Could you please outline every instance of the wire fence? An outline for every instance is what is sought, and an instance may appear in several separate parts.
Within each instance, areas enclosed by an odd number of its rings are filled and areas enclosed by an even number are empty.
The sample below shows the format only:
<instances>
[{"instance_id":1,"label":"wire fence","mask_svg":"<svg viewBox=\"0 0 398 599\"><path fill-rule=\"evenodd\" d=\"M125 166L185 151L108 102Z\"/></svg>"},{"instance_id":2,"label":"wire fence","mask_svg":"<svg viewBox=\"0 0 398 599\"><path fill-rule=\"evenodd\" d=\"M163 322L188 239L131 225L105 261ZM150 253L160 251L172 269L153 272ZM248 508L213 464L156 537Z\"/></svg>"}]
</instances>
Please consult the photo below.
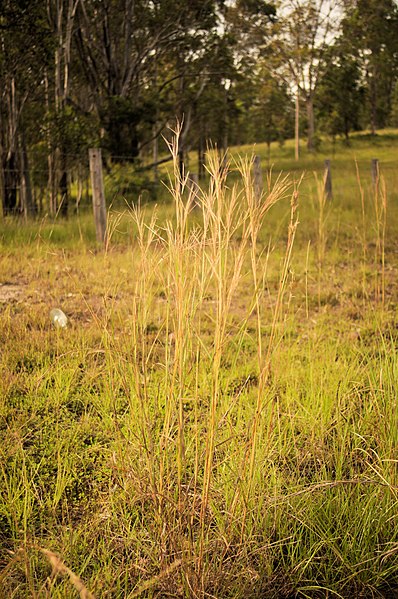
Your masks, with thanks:
<instances>
[{"instance_id":1,"label":"wire fence","mask_svg":"<svg viewBox=\"0 0 398 599\"><path fill-rule=\"evenodd\" d=\"M3 214L14 214L73 213L92 205L89 158L80 154L68 154L63 157L64 170L49 159L43 161L43 153L33 151L28 154L28 166L5 167L0 170L0 189ZM256 186L261 188L270 172L275 176L280 172L291 172L293 177L298 178L304 172L304 181L314 181L314 172L317 176L325 177L326 191L329 197L358 191L359 183L366 189L375 186L379 177L384 177L393 191L398 190L398 156L378 159L342 159L338 156L327 159L316 155L296 163L289 157L272 159L258 156L254 162ZM111 161L103 160L102 165L105 198L108 205L131 204L163 198L168 194L161 180L166 179L171 170L168 157L162 158L155 164L134 161L131 156L119 156ZM197 157L193 153L186 156L185 170L192 173L192 179L200 185L206 186L206 180L200 180L198 173L204 170L198 163ZM238 155L238 151L232 150L229 154L232 164ZM231 169L230 177L233 179L235 170Z\"/></svg>"}]
</instances>

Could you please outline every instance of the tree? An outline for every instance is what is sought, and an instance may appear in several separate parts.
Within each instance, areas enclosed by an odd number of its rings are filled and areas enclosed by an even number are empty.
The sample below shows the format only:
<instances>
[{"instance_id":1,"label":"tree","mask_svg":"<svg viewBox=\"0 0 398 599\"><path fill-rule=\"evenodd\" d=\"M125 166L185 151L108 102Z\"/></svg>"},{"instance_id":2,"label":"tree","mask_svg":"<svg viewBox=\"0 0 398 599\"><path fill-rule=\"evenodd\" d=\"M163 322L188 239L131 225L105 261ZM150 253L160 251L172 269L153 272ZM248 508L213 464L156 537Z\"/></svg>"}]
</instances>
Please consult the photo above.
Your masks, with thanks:
<instances>
[{"instance_id":1,"label":"tree","mask_svg":"<svg viewBox=\"0 0 398 599\"><path fill-rule=\"evenodd\" d=\"M268 2L264 0L236 0L236 2L229 4L224 13L224 20L223 24L229 36L229 41L233 49L236 64L238 71L247 73L248 70L256 66L266 46L269 42L272 30L271 25L276 21L276 8L274 2Z\"/></svg>"},{"instance_id":2,"label":"tree","mask_svg":"<svg viewBox=\"0 0 398 599\"><path fill-rule=\"evenodd\" d=\"M48 116L52 124L50 137L52 142L49 148L48 164L49 168L49 186L51 191L50 210L53 214L58 210L57 197L59 191L61 198L61 204L60 211L63 216L67 216L69 200L69 188L68 173L69 169L67 152L68 148L67 140L70 116L72 112L69 105L71 81L72 39L77 8L81 0L47 0L47 13L54 42L53 82L52 90L53 94L52 102L48 100Z\"/></svg>"},{"instance_id":3,"label":"tree","mask_svg":"<svg viewBox=\"0 0 398 599\"><path fill-rule=\"evenodd\" d=\"M376 130L386 124L391 108L392 93L398 70L398 6L394 0L346 0L346 15L343 21L343 36L350 48L352 55L360 61L363 75L367 90L367 101L369 109L369 120L372 134L375 134Z\"/></svg>"},{"instance_id":4,"label":"tree","mask_svg":"<svg viewBox=\"0 0 398 599\"><path fill-rule=\"evenodd\" d=\"M216 117L213 128L213 139L221 149L226 149L228 143L241 143L246 140L250 120L249 113L255 104L259 83L257 76L262 53L271 36L271 27L276 15L274 3L263 0L238 0L227 4L223 13L223 50L224 64L221 60L218 65L218 77L215 82L218 95L213 105L217 106L215 113Z\"/></svg>"},{"instance_id":5,"label":"tree","mask_svg":"<svg viewBox=\"0 0 398 599\"><path fill-rule=\"evenodd\" d=\"M307 112L308 128L308 139L307 146L310 151L314 151L316 144L315 131L314 101L316 92L325 64L328 46L336 33L340 20L339 3L326 0L282 0L278 7L278 20L275 25L276 40L272 43L271 48L277 61L277 71L282 79L289 85L296 95L304 100Z\"/></svg>"},{"instance_id":6,"label":"tree","mask_svg":"<svg viewBox=\"0 0 398 599\"><path fill-rule=\"evenodd\" d=\"M250 78L246 77L236 84L236 104L239 114L236 129L233 139L233 143L253 143L266 142L269 152L271 143L276 140L282 143L287 137L292 135L294 128L294 106L285 84L280 79L275 77L268 61L261 60Z\"/></svg>"},{"instance_id":7,"label":"tree","mask_svg":"<svg viewBox=\"0 0 398 599\"><path fill-rule=\"evenodd\" d=\"M76 43L80 58L81 68L105 133L106 145L113 156L127 155L137 159L142 143L141 132L158 121L163 107L158 101L156 91L164 98L164 90L179 90L176 94L181 104L175 108L180 117L185 110L183 104L185 84L192 76L192 65L198 62L205 53L207 44L214 36L217 27L216 2L212 0L205 3L195 0L188 3L182 0L155 0L149 3L144 0L106 0L99 2L92 0L80 0L77 17ZM195 76L199 78L201 70ZM154 80L157 86L153 90Z\"/></svg>"},{"instance_id":8,"label":"tree","mask_svg":"<svg viewBox=\"0 0 398 599\"><path fill-rule=\"evenodd\" d=\"M261 82L258 91L257 100L251 112L251 116L253 120L253 124L263 140L266 142L268 149L268 156L270 153L271 142L278 141L281 143L292 133L293 129L294 109L285 84L277 80L265 65L260 72Z\"/></svg>"},{"instance_id":9,"label":"tree","mask_svg":"<svg viewBox=\"0 0 398 599\"><path fill-rule=\"evenodd\" d=\"M45 9L41 0L22 0L17 3L7 0L0 5L0 43L1 47L0 60L0 156L3 215L11 214L18 211L28 213L34 212L34 207L31 190L26 136L23 125L29 102L35 98L40 87L41 77L48 61L51 47Z\"/></svg>"},{"instance_id":10,"label":"tree","mask_svg":"<svg viewBox=\"0 0 398 599\"><path fill-rule=\"evenodd\" d=\"M350 130L359 130L361 123L361 117L365 91L361 81L361 70L359 62L350 53L346 43L342 40L338 40L334 46L330 48L326 62L325 70L320 80L316 96L318 107L317 114L322 127L326 132L334 137L342 134L348 144Z\"/></svg>"},{"instance_id":11,"label":"tree","mask_svg":"<svg viewBox=\"0 0 398 599\"><path fill-rule=\"evenodd\" d=\"M394 127L398 127L398 79L395 83L393 92L392 94L391 107L390 122L389 120L390 125Z\"/></svg>"}]
</instances>

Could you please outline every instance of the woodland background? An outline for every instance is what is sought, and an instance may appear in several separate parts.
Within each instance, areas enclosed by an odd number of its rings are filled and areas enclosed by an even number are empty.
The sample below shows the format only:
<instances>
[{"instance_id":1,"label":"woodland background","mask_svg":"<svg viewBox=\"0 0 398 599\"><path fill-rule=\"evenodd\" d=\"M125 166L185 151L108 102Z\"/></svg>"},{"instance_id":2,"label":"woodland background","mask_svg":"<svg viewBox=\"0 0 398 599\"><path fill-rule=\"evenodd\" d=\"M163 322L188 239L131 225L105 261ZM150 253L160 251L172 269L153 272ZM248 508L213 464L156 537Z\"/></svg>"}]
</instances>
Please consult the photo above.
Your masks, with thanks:
<instances>
[{"instance_id":1,"label":"woodland background","mask_svg":"<svg viewBox=\"0 0 398 599\"><path fill-rule=\"evenodd\" d=\"M66 213L81 200L83 187L88 185L88 147L101 147L107 172L126 164L136 197L145 188L155 198L160 164L168 159L165 143L177 119L184 124L180 138L180 166L186 165L188 153L197 156L197 163L188 167L203 178L206 149L211 145L223 150L233 145L280 141L306 135L308 151L316 151L325 135L334 140L340 136L349 144L351 131L368 130L373 137L381 127L398 126L398 8L394 0L286 0L268 3L261 0L36 0L4 1L0 5L0 190L3 214Z\"/></svg>"}]
</instances>

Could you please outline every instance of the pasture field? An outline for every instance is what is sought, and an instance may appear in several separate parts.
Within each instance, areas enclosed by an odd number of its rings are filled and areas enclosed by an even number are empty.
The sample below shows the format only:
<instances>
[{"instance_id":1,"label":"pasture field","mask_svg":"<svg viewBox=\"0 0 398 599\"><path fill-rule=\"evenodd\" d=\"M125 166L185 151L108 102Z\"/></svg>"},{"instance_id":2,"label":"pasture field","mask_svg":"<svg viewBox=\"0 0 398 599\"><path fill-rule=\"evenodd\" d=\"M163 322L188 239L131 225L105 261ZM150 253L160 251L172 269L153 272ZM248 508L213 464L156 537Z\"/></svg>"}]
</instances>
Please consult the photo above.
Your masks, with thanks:
<instances>
[{"instance_id":1,"label":"pasture field","mask_svg":"<svg viewBox=\"0 0 398 599\"><path fill-rule=\"evenodd\" d=\"M230 172L222 172L215 156L209 156L209 183L194 198L176 181L163 204L109 213L109 240L104 250L96 246L91 215L83 213L66 221L0 222L0 597L11 598L246 598L398 597L398 235L398 135L388 131L371 145L366 136L353 139L351 148L337 147L335 155L304 156L298 166L291 160L291 146L273 151L274 165L261 198L256 197L245 147L231 152ZM334 198L327 201L323 193L322 158L332 159ZM66 329L54 329L48 314L53 307L61 307L70 319ZM380 178L374 186L370 174L370 158L380 159Z\"/></svg>"}]
</instances>

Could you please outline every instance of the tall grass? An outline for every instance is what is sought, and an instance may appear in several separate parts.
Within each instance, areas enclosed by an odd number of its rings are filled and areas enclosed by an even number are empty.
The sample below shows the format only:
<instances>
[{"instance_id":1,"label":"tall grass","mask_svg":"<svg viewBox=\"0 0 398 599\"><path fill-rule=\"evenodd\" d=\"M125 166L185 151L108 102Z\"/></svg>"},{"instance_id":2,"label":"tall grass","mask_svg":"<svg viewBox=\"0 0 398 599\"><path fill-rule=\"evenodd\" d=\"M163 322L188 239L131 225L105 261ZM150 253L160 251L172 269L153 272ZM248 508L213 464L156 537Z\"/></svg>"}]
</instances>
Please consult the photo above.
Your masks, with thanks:
<instances>
[{"instance_id":1,"label":"tall grass","mask_svg":"<svg viewBox=\"0 0 398 599\"><path fill-rule=\"evenodd\" d=\"M385 244L387 213L387 194L385 178L378 172L374 187L374 199L375 221L376 234L375 255L375 294L377 301L381 302L383 308L385 304Z\"/></svg>"},{"instance_id":2,"label":"tall grass","mask_svg":"<svg viewBox=\"0 0 398 599\"><path fill-rule=\"evenodd\" d=\"M239 518L242 543L247 509L252 499L252 489L266 386L283 307L283 296L287 281L296 225L297 191L292 194L292 213L286 253L282 267L279 288L271 318L271 333L264 353L262 333L264 315L261 303L265 266L258 252L258 236L268 209L288 193L288 181L280 180L261 198L256 198L251 177L251 162L245 159L239 167L244 185L239 191L236 183L230 190L226 183L228 165L220 163L215 153L208 164L210 179L209 192L185 196L187 179L181 179L178 167L178 148L175 142L171 147L175 165L174 177L169 184L176 210L174 221L158 224L155 215L147 226L139 210L133 213L138 232L138 262L141 270L136 273L131 335L133 356L131 363L132 374L122 378L135 381L134 393L141 415L139 433L160 542L159 564L167 566L166 555L170 544L182 558L181 567L184 583L195 595L205 595L209 579L209 572L214 566L209 558L209 546L214 520L211 515L215 501L215 473L217 469L217 449L227 413L225 403L225 356L237 364L249 320L255 320L258 362L257 404L247 438L241 450L241 479L233 494L227 520ZM236 297L243 283L253 289L246 311L231 329ZM160 392L156 409L150 408L154 375ZM148 345L147 329L155 313L157 333ZM188 219L193 211L199 225L191 227ZM160 306L153 305L161 292L163 301ZM154 374L155 355L160 370ZM250 263L250 271L242 272L245 263ZM228 447L228 440L221 439L221 443Z\"/></svg>"}]
</instances>

